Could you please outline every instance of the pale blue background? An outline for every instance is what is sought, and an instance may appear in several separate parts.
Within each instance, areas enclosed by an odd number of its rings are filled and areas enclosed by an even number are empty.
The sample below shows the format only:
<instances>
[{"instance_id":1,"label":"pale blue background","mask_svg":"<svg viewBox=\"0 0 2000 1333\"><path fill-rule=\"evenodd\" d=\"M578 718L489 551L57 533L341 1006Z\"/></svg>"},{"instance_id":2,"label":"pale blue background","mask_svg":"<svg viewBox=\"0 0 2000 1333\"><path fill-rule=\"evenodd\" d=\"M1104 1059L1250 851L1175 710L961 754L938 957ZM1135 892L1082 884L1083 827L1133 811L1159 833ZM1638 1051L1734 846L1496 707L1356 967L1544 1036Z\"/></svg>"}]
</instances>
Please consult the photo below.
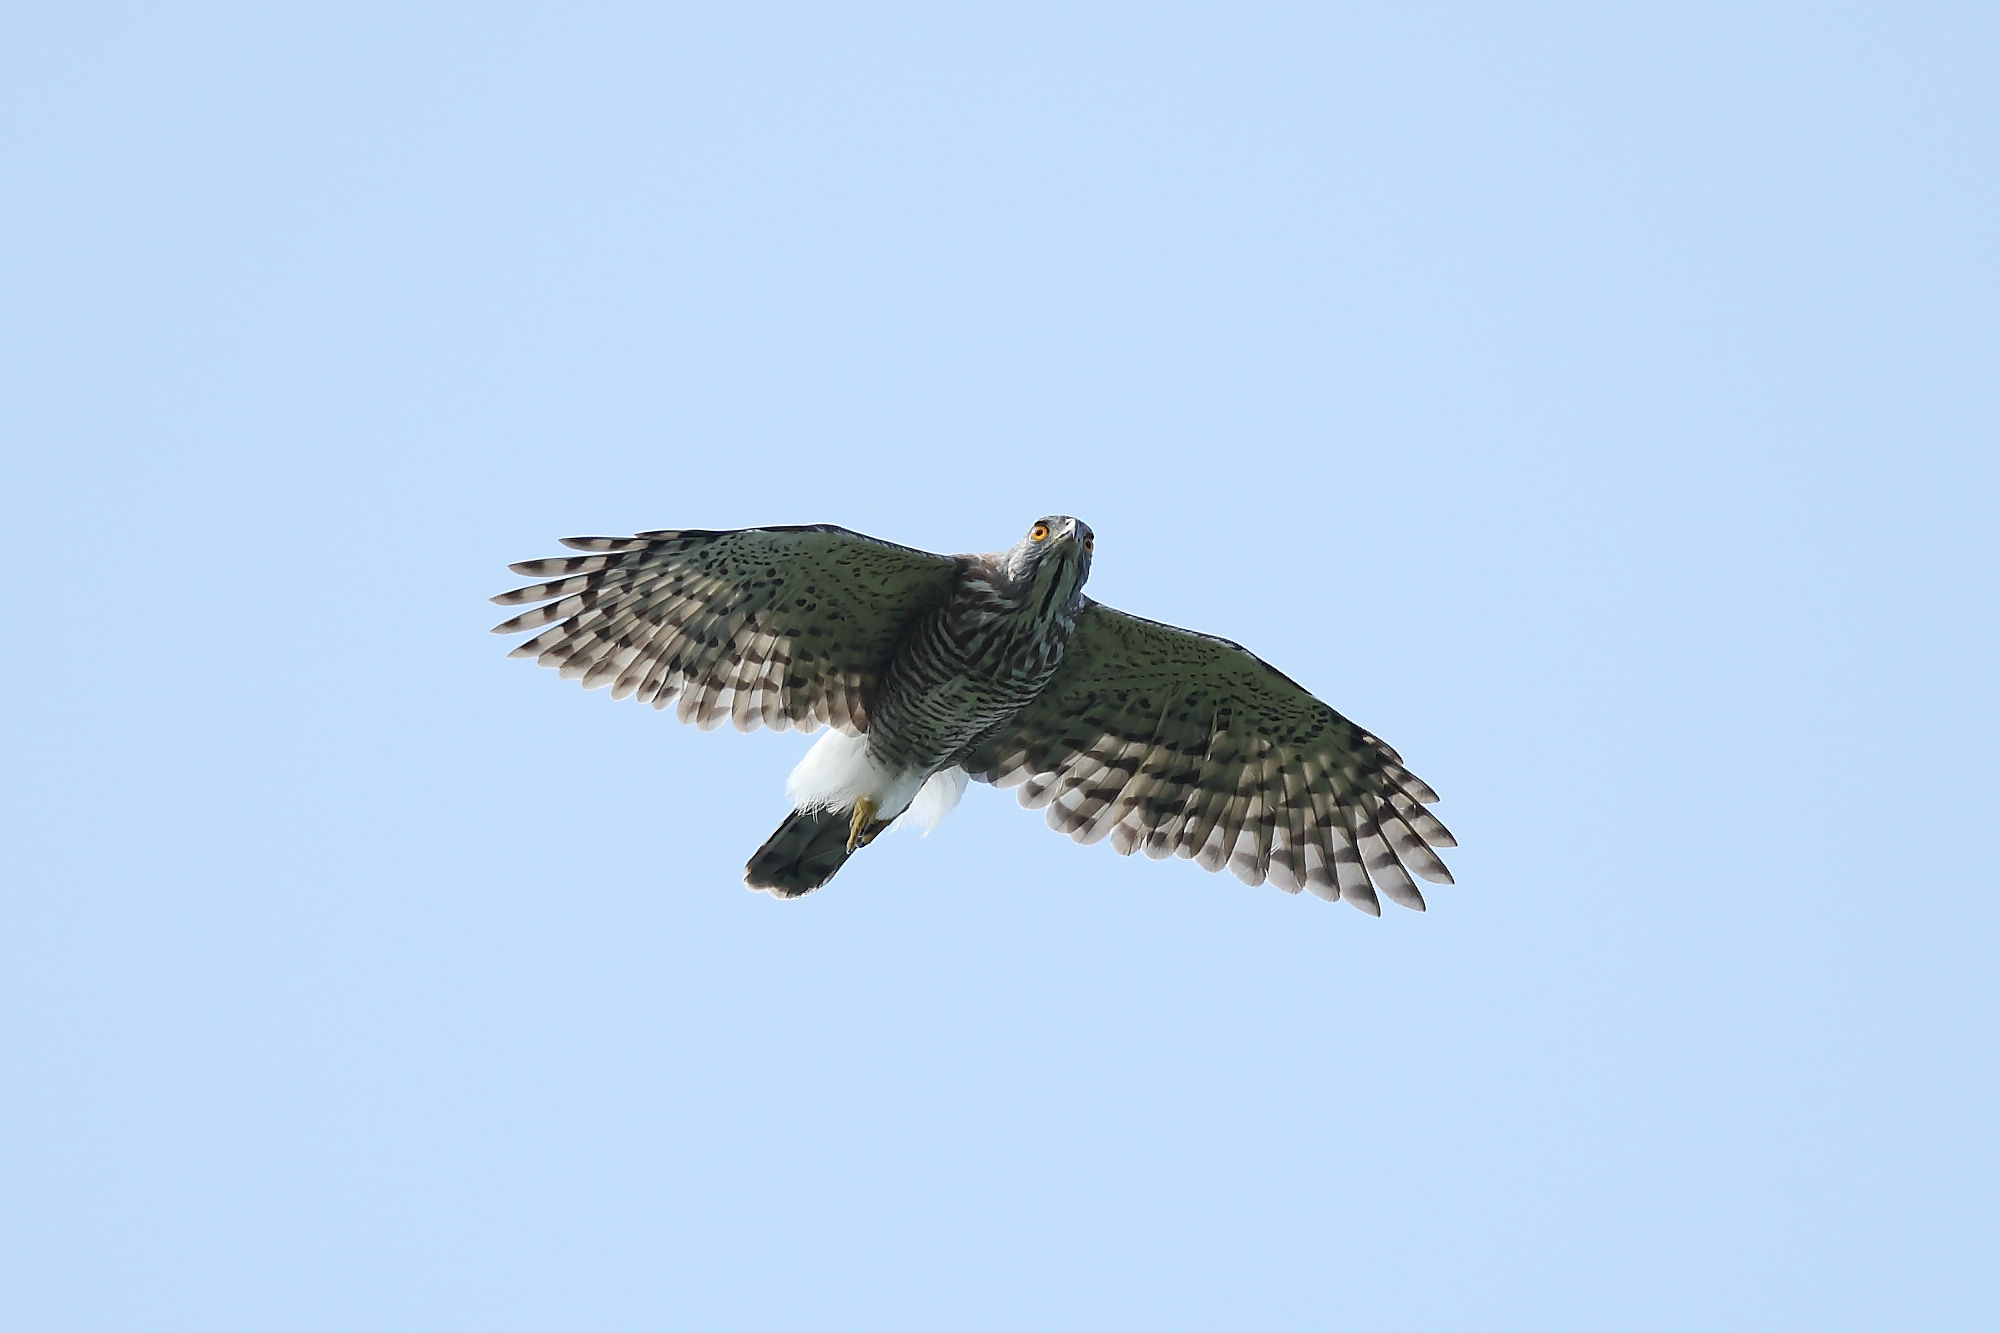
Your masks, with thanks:
<instances>
[{"instance_id":1,"label":"pale blue background","mask_svg":"<svg viewBox=\"0 0 2000 1333\"><path fill-rule=\"evenodd\" d=\"M4 415L11 584L2 1324L11 1329L1356 1328L1969 1328L1994 1326L1993 672L2000 10L1991 5L313 5L18 5L5 22ZM1429 915L1359 913L1068 842L984 787L931 839L888 838L803 904L745 893L739 866L778 819L798 736L704 734L506 659L485 599L566 534L825 520L940 550L1000 547L1050 510L1093 523L1102 600L1244 640L1404 751L1465 843Z\"/></svg>"}]
</instances>

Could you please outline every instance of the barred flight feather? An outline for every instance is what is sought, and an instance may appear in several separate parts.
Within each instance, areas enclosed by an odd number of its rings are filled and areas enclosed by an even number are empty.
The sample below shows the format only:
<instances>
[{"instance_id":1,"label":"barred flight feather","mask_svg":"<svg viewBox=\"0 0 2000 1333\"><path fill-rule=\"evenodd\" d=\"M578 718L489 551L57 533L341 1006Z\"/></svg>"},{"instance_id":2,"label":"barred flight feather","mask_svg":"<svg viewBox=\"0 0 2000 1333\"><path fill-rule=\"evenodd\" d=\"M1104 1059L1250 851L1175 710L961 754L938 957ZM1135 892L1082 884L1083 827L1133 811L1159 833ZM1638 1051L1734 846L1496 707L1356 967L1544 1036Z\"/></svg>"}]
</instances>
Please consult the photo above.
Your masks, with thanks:
<instances>
[{"instance_id":1,"label":"barred flight feather","mask_svg":"<svg viewBox=\"0 0 2000 1333\"><path fill-rule=\"evenodd\" d=\"M1437 799L1390 748L1235 643L1152 622L1093 603L1081 611L1067 657L1040 697L965 759L974 778L1017 788L1023 806L1048 806L1049 823L1085 844L1108 836L1115 851L1190 858L1207 870L1227 870L1244 881L1344 901L1379 915L1381 894L1416 911L1425 905L1412 876L1450 882L1434 848L1455 845L1445 827L1423 806Z\"/></svg>"},{"instance_id":2,"label":"barred flight feather","mask_svg":"<svg viewBox=\"0 0 2000 1333\"><path fill-rule=\"evenodd\" d=\"M878 684L906 625L945 601L959 565L956 559L884 542L829 525L728 531L658 530L629 537L565 537L562 544L587 555L517 562L515 572L545 580L494 597L502 606L544 602L501 623L495 633L539 631L512 651L574 680L661 708L677 703L679 717L708 727L729 721L739 728L832 725L853 735L865 727L864 699Z\"/></svg>"}]
</instances>

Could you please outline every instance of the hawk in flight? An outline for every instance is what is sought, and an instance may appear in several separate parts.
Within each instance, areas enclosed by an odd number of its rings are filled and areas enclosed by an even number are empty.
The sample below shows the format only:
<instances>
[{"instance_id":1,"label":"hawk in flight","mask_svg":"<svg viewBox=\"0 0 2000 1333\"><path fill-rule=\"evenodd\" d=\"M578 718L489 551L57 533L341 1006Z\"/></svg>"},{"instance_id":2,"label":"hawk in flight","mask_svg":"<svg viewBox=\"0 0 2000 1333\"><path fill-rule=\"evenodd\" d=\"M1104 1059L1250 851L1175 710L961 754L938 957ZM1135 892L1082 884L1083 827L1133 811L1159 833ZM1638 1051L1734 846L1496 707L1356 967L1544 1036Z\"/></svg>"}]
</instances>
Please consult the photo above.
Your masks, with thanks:
<instances>
[{"instance_id":1,"label":"hawk in flight","mask_svg":"<svg viewBox=\"0 0 2000 1333\"><path fill-rule=\"evenodd\" d=\"M1109 838L1117 852L1191 858L1203 867L1379 913L1378 892L1411 909L1425 906L1412 874L1440 884L1452 881L1436 850L1456 843L1427 807L1439 798L1387 746L1236 643L1132 616L1084 596L1095 541L1089 526L1065 515L1039 519L1009 551L940 556L829 525L643 532L634 536L564 538L577 555L514 563L513 571L542 581L493 597L501 605L541 603L495 627L495 632L539 631L511 653L661 709L678 700L678 718L703 726L830 728L792 772L786 788L795 808L747 864L746 883L787 899L813 891L893 822L931 827L958 801L968 778L1019 789L1019 801L1083 844Z\"/></svg>"}]
</instances>

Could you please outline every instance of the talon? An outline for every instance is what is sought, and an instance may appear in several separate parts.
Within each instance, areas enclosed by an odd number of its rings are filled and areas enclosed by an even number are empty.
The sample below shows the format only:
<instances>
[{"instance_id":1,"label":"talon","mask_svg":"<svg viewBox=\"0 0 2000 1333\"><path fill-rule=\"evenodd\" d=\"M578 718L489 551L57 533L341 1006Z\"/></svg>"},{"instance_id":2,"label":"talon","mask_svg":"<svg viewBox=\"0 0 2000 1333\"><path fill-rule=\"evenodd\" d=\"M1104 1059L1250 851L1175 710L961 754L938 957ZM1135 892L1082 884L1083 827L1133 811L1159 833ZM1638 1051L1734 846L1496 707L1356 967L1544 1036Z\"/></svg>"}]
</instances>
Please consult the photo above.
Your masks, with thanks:
<instances>
[{"instance_id":1,"label":"talon","mask_svg":"<svg viewBox=\"0 0 2000 1333\"><path fill-rule=\"evenodd\" d=\"M867 841L863 834L871 822L878 807L877 801L864 797L857 801L853 809L846 849L850 854Z\"/></svg>"}]
</instances>

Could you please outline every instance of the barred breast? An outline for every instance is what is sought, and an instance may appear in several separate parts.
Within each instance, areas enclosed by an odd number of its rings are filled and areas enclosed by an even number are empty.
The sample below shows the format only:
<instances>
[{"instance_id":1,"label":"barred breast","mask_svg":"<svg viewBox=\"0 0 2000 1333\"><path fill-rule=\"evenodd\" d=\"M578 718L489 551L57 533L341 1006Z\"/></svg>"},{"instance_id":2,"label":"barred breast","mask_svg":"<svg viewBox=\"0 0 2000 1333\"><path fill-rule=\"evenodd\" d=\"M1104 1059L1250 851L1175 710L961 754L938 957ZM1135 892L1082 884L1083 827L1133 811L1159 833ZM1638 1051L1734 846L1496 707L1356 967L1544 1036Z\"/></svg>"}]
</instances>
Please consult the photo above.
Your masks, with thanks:
<instances>
[{"instance_id":1,"label":"barred breast","mask_svg":"<svg viewBox=\"0 0 2000 1333\"><path fill-rule=\"evenodd\" d=\"M916 622L885 673L880 693L869 710L869 751L883 761L934 772L958 758L974 741L1014 715L1035 698L1059 666L1074 628L1074 607L1066 596L1059 605L1018 595L975 567L963 576L944 605Z\"/></svg>"}]
</instances>

